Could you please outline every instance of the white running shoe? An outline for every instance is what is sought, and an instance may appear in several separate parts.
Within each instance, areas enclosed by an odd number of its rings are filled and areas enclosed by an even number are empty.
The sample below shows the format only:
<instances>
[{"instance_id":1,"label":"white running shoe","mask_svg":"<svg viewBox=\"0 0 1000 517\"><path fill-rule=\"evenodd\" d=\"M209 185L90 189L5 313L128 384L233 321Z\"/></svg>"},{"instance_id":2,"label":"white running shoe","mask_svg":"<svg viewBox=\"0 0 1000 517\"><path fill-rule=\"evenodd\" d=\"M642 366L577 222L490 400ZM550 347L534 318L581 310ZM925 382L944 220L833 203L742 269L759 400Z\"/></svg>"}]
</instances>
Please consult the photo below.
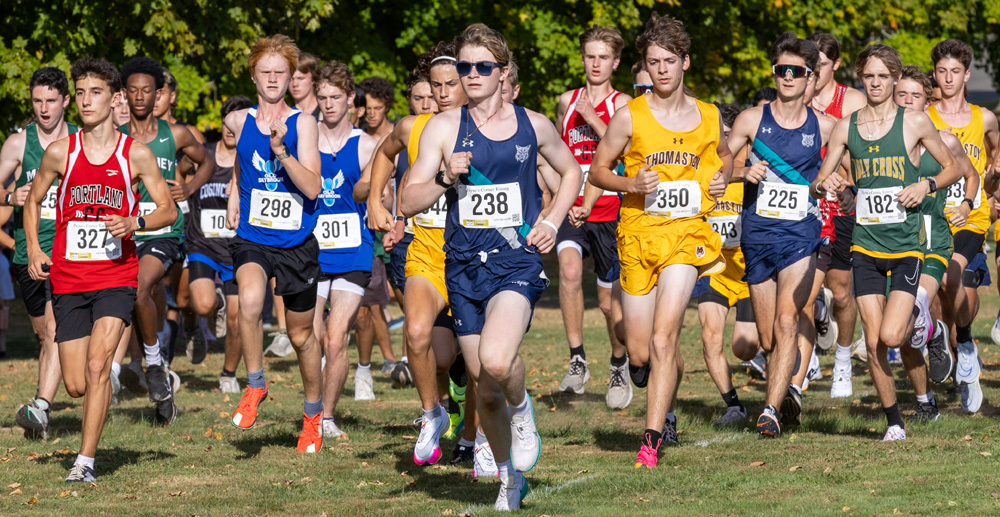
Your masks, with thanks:
<instances>
[{"instance_id":1,"label":"white running shoe","mask_svg":"<svg viewBox=\"0 0 1000 517\"><path fill-rule=\"evenodd\" d=\"M832 317L833 307L833 294L831 290L825 287L821 289L818 297L817 312L821 313L816 315L815 322L817 333L817 342L822 350L829 350L836 341L838 333L836 322ZM820 312L820 306L824 307Z\"/></svg>"},{"instance_id":2,"label":"white running shoe","mask_svg":"<svg viewBox=\"0 0 1000 517\"><path fill-rule=\"evenodd\" d=\"M209 318L209 325L213 332L216 339L220 340L224 339L228 332L227 309L227 301L221 287L216 286L216 295L222 301L218 308Z\"/></svg>"},{"instance_id":3,"label":"white running shoe","mask_svg":"<svg viewBox=\"0 0 1000 517\"><path fill-rule=\"evenodd\" d=\"M117 405L119 402L118 396L121 390L121 384L120 380L116 374L112 370L109 375L111 383L112 391L112 405Z\"/></svg>"},{"instance_id":4,"label":"white running shoe","mask_svg":"<svg viewBox=\"0 0 1000 517\"><path fill-rule=\"evenodd\" d=\"M849 361L845 366L841 367L835 364L833 371L833 379L830 394L830 398L846 398L852 396L853 392L852 379L852 368Z\"/></svg>"},{"instance_id":5,"label":"white running shoe","mask_svg":"<svg viewBox=\"0 0 1000 517\"><path fill-rule=\"evenodd\" d=\"M609 408L613 410L625 409L630 403L633 397L633 391L631 382L629 382L628 366L627 363L619 367L612 365L610 367L610 380L608 390L606 396L606 402Z\"/></svg>"},{"instance_id":6,"label":"white running shoe","mask_svg":"<svg viewBox=\"0 0 1000 517\"><path fill-rule=\"evenodd\" d=\"M971 383L964 383L960 384L961 394L961 404L963 409L968 413L973 414L979 411L983 400L983 395L979 381L978 379Z\"/></svg>"},{"instance_id":7,"label":"white running shoe","mask_svg":"<svg viewBox=\"0 0 1000 517\"><path fill-rule=\"evenodd\" d=\"M514 469L521 472L528 472L537 464L541 451L541 442L535 421L533 404L529 395L525 397L528 403L528 409L519 415L516 411L511 416L511 442L510 457Z\"/></svg>"},{"instance_id":8,"label":"white running shoe","mask_svg":"<svg viewBox=\"0 0 1000 517\"><path fill-rule=\"evenodd\" d=\"M172 393L175 394L180 390L182 386L180 378L178 374L172 370L168 370L168 375L171 383L172 389Z\"/></svg>"},{"instance_id":9,"label":"white running shoe","mask_svg":"<svg viewBox=\"0 0 1000 517\"><path fill-rule=\"evenodd\" d=\"M815 345L810 359L807 371L807 379L811 381L819 380L823 378L820 362Z\"/></svg>"},{"instance_id":10,"label":"white running shoe","mask_svg":"<svg viewBox=\"0 0 1000 517\"><path fill-rule=\"evenodd\" d=\"M997 317L991 329L990 335L992 340L995 344L1000 345L1000 313L998 313Z\"/></svg>"},{"instance_id":11,"label":"white running shoe","mask_svg":"<svg viewBox=\"0 0 1000 517\"><path fill-rule=\"evenodd\" d=\"M234 393L236 394L241 393L241 388L239 383L236 377L220 376L219 379L219 388L222 393Z\"/></svg>"},{"instance_id":12,"label":"white running shoe","mask_svg":"<svg viewBox=\"0 0 1000 517\"><path fill-rule=\"evenodd\" d=\"M977 346L973 341L958 343L957 350L957 363L955 373L955 378L956 382L970 384L979 381L981 371L981 367L979 361Z\"/></svg>"},{"instance_id":13,"label":"white running shoe","mask_svg":"<svg viewBox=\"0 0 1000 517\"><path fill-rule=\"evenodd\" d=\"M15 415L15 420L18 425L23 428L25 437L45 440L47 438L48 414L46 411L38 407L35 400L32 400L30 404L25 404L19 407Z\"/></svg>"},{"instance_id":14,"label":"white running shoe","mask_svg":"<svg viewBox=\"0 0 1000 517\"><path fill-rule=\"evenodd\" d=\"M265 349L264 355L270 357L285 357L291 354L294 350L290 340L286 332L280 331L268 334L273 337L271 344Z\"/></svg>"},{"instance_id":15,"label":"white running shoe","mask_svg":"<svg viewBox=\"0 0 1000 517\"><path fill-rule=\"evenodd\" d=\"M499 493L494 508L496 511L507 512L519 509L522 501L529 491L529 487L525 478L521 473L516 471L501 481Z\"/></svg>"},{"instance_id":16,"label":"white running shoe","mask_svg":"<svg viewBox=\"0 0 1000 517\"><path fill-rule=\"evenodd\" d=\"M421 429L414 448L413 457L414 461L417 465L434 464L441 458L442 454L440 446L440 439L447 431L450 425L450 420L447 412L440 404L435 408L436 416L430 420L422 416L413 422L421 424Z\"/></svg>"},{"instance_id":17,"label":"white running shoe","mask_svg":"<svg viewBox=\"0 0 1000 517\"><path fill-rule=\"evenodd\" d=\"M894 426L889 426L886 432L882 441L899 441L906 440L906 434L905 429L897 425L892 425Z\"/></svg>"},{"instance_id":18,"label":"white running shoe","mask_svg":"<svg viewBox=\"0 0 1000 517\"><path fill-rule=\"evenodd\" d=\"M492 450L486 438L482 433L477 431L474 452L474 464L473 477L498 477L498 470Z\"/></svg>"},{"instance_id":19,"label":"white running shoe","mask_svg":"<svg viewBox=\"0 0 1000 517\"><path fill-rule=\"evenodd\" d=\"M322 423L322 433L324 438L335 438L345 433L336 425L334 418L323 418Z\"/></svg>"},{"instance_id":20,"label":"white running shoe","mask_svg":"<svg viewBox=\"0 0 1000 517\"><path fill-rule=\"evenodd\" d=\"M927 294L921 291L916 295L915 305L918 310L918 314L916 318L913 331L910 338L910 346L917 349L924 347L934 333L934 320L929 311Z\"/></svg>"},{"instance_id":21,"label":"white running shoe","mask_svg":"<svg viewBox=\"0 0 1000 517\"><path fill-rule=\"evenodd\" d=\"M370 367L368 368L357 368L354 379L354 399L357 400L364 401L375 400L375 395L373 389L373 380Z\"/></svg>"},{"instance_id":22,"label":"white running shoe","mask_svg":"<svg viewBox=\"0 0 1000 517\"><path fill-rule=\"evenodd\" d=\"M583 394L585 390L584 386L590 377L589 369L586 361L581 355L573 355L569 364L568 370L566 375L560 384L559 389L562 392L571 392L578 395Z\"/></svg>"},{"instance_id":23,"label":"white running shoe","mask_svg":"<svg viewBox=\"0 0 1000 517\"><path fill-rule=\"evenodd\" d=\"M867 363L868 359L867 354L867 347L865 339L864 331L862 330L860 337L852 344L852 357L853 357L863 362Z\"/></svg>"}]
</instances>

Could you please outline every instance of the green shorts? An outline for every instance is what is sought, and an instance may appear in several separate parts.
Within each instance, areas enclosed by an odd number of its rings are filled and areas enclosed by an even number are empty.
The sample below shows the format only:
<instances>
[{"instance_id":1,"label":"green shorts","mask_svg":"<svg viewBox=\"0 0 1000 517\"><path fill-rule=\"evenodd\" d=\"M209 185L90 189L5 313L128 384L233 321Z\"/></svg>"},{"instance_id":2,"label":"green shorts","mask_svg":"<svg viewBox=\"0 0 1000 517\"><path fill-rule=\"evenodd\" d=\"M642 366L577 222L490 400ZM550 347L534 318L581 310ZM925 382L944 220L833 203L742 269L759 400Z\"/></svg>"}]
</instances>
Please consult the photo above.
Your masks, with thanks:
<instances>
[{"instance_id":1,"label":"green shorts","mask_svg":"<svg viewBox=\"0 0 1000 517\"><path fill-rule=\"evenodd\" d=\"M921 273L923 275L928 275L934 278L940 285L947 270L952 253L952 249L948 248L943 250L938 250L928 251L925 253Z\"/></svg>"}]
</instances>

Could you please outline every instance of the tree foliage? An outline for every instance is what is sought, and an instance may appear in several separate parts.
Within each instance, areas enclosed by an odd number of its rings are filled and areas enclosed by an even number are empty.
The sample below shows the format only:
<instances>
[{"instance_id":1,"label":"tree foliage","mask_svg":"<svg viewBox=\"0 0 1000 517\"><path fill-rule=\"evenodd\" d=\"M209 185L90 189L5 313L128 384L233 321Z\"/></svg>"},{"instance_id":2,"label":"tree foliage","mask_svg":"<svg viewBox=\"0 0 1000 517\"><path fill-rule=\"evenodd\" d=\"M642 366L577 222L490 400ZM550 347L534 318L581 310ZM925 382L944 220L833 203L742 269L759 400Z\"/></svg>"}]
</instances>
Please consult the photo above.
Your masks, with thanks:
<instances>
[{"instance_id":1,"label":"tree foliage","mask_svg":"<svg viewBox=\"0 0 1000 517\"><path fill-rule=\"evenodd\" d=\"M377 73L398 85L394 117L406 113L401 86L418 55L438 41L449 40L470 23L483 22L506 34L521 69L522 104L554 115L557 94L582 83L583 69L576 36L591 25L617 24L628 43L614 81L618 89L630 90L629 68L639 57L632 44L652 11L683 19L692 38L692 57L686 83L702 98L744 102L759 88L771 82L767 53L771 42L785 29L804 36L816 31L828 31L841 38L845 63L838 73L842 81L852 81L852 57L869 42L880 40L897 47L907 62L929 68L929 49L942 37L956 37L971 43L991 74L995 85L1000 83L1000 52L985 53L1000 33L1000 4L992 0L741 0L529 0L491 3L466 0L347 0L259 0L251 3L234 0L4 0L0 5L0 22L5 28L0 39L0 133L30 117L27 86L31 73L40 66L53 65L67 70L72 60L85 55L104 57L119 65L133 55L146 55L163 61L181 81L178 117L204 127L219 124L219 102L228 95L254 93L246 72L245 56L257 37L282 31L295 39L303 50L349 64L358 79Z\"/></svg>"}]
</instances>

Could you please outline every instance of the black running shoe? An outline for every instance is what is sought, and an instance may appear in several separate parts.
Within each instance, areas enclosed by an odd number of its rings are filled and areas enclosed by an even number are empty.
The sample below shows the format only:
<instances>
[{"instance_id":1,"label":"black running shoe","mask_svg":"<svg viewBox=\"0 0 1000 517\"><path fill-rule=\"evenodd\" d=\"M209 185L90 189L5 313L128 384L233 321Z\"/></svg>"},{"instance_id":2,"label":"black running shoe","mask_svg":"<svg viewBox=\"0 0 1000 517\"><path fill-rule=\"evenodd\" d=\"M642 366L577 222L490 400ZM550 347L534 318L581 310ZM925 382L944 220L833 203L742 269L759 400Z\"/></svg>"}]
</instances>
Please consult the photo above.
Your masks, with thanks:
<instances>
[{"instance_id":1,"label":"black running shoe","mask_svg":"<svg viewBox=\"0 0 1000 517\"><path fill-rule=\"evenodd\" d=\"M169 399L173 396L170 377L164 365L160 364L146 367L146 379L149 392L149 399L153 402L161 402Z\"/></svg>"},{"instance_id":2,"label":"black running shoe","mask_svg":"<svg viewBox=\"0 0 1000 517\"><path fill-rule=\"evenodd\" d=\"M457 443L453 451L451 460L449 462L452 466L457 466L461 465L466 466L472 466L474 462L474 445L466 446Z\"/></svg>"},{"instance_id":3,"label":"black running shoe","mask_svg":"<svg viewBox=\"0 0 1000 517\"><path fill-rule=\"evenodd\" d=\"M678 446L678 436L676 430L676 423L666 419L662 431L662 437L661 446Z\"/></svg>"},{"instance_id":4,"label":"black running shoe","mask_svg":"<svg viewBox=\"0 0 1000 517\"><path fill-rule=\"evenodd\" d=\"M802 411L801 394L789 385L786 396L781 405L780 409L781 419L781 424L785 426L798 426L801 422L801 409Z\"/></svg>"},{"instance_id":5,"label":"black running shoe","mask_svg":"<svg viewBox=\"0 0 1000 517\"><path fill-rule=\"evenodd\" d=\"M954 359L948 341L948 327L938 319L935 332L927 344L928 362L928 374L931 381L935 383L943 383L950 377L954 366Z\"/></svg>"},{"instance_id":6,"label":"black running shoe","mask_svg":"<svg viewBox=\"0 0 1000 517\"><path fill-rule=\"evenodd\" d=\"M176 418L178 412L173 396L165 401L157 402L156 407L155 419L158 424L164 426L168 426L173 423Z\"/></svg>"},{"instance_id":7,"label":"black running shoe","mask_svg":"<svg viewBox=\"0 0 1000 517\"><path fill-rule=\"evenodd\" d=\"M630 366L629 369L631 379L634 385L639 388L645 388L648 383L650 369L650 365L648 364L636 369Z\"/></svg>"},{"instance_id":8,"label":"black running shoe","mask_svg":"<svg viewBox=\"0 0 1000 517\"><path fill-rule=\"evenodd\" d=\"M928 423L937 421L941 417L935 401L931 401L926 403L918 402L913 420L920 423Z\"/></svg>"}]
</instances>

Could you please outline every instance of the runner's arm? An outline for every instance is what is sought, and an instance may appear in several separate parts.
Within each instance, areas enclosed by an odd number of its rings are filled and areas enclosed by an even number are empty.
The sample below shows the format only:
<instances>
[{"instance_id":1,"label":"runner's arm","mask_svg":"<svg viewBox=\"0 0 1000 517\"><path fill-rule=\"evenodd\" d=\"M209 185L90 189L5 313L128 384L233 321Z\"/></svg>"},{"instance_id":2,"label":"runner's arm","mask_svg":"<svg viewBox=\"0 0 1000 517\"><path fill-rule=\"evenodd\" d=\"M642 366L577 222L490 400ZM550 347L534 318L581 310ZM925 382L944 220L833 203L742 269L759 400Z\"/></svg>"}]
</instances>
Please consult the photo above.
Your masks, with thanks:
<instances>
[{"instance_id":1,"label":"runner's arm","mask_svg":"<svg viewBox=\"0 0 1000 517\"><path fill-rule=\"evenodd\" d=\"M964 197L975 201L980 188L980 177L965 152L961 141L949 131L938 131L943 142L958 164L965 181L965 188ZM964 226L972 209L967 203L962 202L956 207L945 210L951 224L957 227Z\"/></svg>"},{"instance_id":2,"label":"runner's arm","mask_svg":"<svg viewBox=\"0 0 1000 517\"><path fill-rule=\"evenodd\" d=\"M446 164L444 172L444 181L452 185L457 182L460 175L468 173L472 153L446 153L445 148L446 142L457 140L457 118L448 111L431 118L420 135L419 152L414 163L408 170L403 180L403 187L400 191L399 207L405 217L411 217L431 207L447 189L437 184L435 178L442 163Z\"/></svg>"},{"instance_id":3,"label":"runner's arm","mask_svg":"<svg viewBox=\"0 0 1000 517\"><path fill-rule=\"evenodd\" d=\"M163 178L153 153L148 147L137 142L133 142L129 152L128 161L133 177L133 183L140 182L149 194L156 207L152 212L142 217L145 223L143 230L147 231L156 230L173 224L177 218L177 207L170 194L169 186ZM139 229L138 217L112 215L103 217L107 228L113 237L123 237Z\"/></svg>"},{"instance_id":4,"label":"runner's arm","mask_svg":"<svg viewBox=\"0 0 1000 517\"><path fill-rule=\"evenodd\" d=\"M810 186L810 194L816 199L820 199L830 191L838 192L847 185L847 181L837 172L847 151L847 143L850 121L850 117L839 120L831 133L827 146L827 151L817 176Z\"/></svg>"},{"instance_id":5,"label":"runner's arm","mask_svg":"<svg viewBox=\"0 0 1000 517\"><path fill-rule=\"evenodd\" d=\"M724 124L720 112L719 117L719 142L717 146L717 153L723 164L721 169L715 173L709 187L710 194L716 197L720 197L724 195L727 186L733 173L734 163L734 153L729 148L724 129Z\"/></svg>"},{"instance_id":6,"label":"runner's arm","mask_svg":"<svg viewBox=\"0 0 1000 517\"><path fill-rule=\"evenodd\" d=\"M578 196L583 179L580 166L551 121L538 113L528 112L537 137L538 151L552 169L560 175L559 187L554 196L548 213L533 224L533 228L525 239L528 244L537 246L543 254L554 248L557 231Z\"/></svg>"},{"instance_id":7,"label":"runner's arm","mask_svg":"<svg viewBox=\"0 0 1000 517\"><path fill-rule=\"evenodd\" d=\"M298 136L297 143L297 158L289 153L289 157L281 162L289 177L297 188L310 200L315 200L322 190L321 166L320 155L318 149L318 129L315 119L309 114L301 113L296 119ZM276 156L280 156L282 152L288 152L282 141L288 130L282 121L274 121L271 126L271 150Z\"/></svg>"},{"instance_id":8,"label":"runner's arm","mask_svg":"<svg viewBox=\"0 0 1000 517\"><path fill-rule=\"evenodd\" d=\"M169 181L171 195L176 202L184 201L197 191L210 179L215 170L215 161L207 152L204 146L200 143L186 126L173 124L171 128L178 148L186 158L197 165L194 175L188 180L182 178L178 181Z\"/></svg>"},{"instance_id":9,"label":"runner's arm","mask_svg":"<svg viewBox=\"0 0 1000 517\"><path fill-rule=\"evenodd\" d=\"M22 132L11 135L4 143L0 151L0 185L5 185L20 167L26 141L26 137L23 131ZM11 202L8 204L6 193L1 193L4 194L0 198L0 206L14 205L16 203L14 194L11 195ZM30 183L25 185L30 191Z\"/></svg>"},{"instance_id":10,"label":"runner's arm","mask_svg":"<svg viewBox=\"0 0 1000 517\"><path fill-rule=\"evenodd\" d=\"M745 166L746 160L753 142L753 137L756 133L761 119L762 111L758 108L751 108L740 113L734 122L727 143L731 154L735 156L744 156L744 160L739 160L734 163L733 172L729 180L742 179L756 183L766 176L766 167L768 163L764 160L749 167Z\"/></svg>"},{"instance_id":11,"label":"runner's arm","mask_svg":"<svg viewBox=\"0 0 1000 517\"><path fill-rule=\"evenodd\" d=\"M950 150L943 143L940 133L934 126L928 115L922 112L906 112L903 119L904 127L916 132L919 144L924 146L927 151L941 166L941 171L933 178L939 190L957 182L962 176L962 169ZM918 206L930 191L930 183L924 179L905 188L896 195L900 203L905 207Z\"/></svg>"},{"instance_id":12,"label":"runner's arm","mask_svg":"<svg viewBox=\"0 0 1000 517\"><path fill-rule=\"evenodd\" d=\"M618 160L625 152L631 140L632 120L630 111L627 107L618 111L613 115L604 138L602 138L594 155L588 177L588 183L600 189L616 192L635 192L634 187L635 179L618 175L611 169Z\"/></svg>"}]
</instances>

